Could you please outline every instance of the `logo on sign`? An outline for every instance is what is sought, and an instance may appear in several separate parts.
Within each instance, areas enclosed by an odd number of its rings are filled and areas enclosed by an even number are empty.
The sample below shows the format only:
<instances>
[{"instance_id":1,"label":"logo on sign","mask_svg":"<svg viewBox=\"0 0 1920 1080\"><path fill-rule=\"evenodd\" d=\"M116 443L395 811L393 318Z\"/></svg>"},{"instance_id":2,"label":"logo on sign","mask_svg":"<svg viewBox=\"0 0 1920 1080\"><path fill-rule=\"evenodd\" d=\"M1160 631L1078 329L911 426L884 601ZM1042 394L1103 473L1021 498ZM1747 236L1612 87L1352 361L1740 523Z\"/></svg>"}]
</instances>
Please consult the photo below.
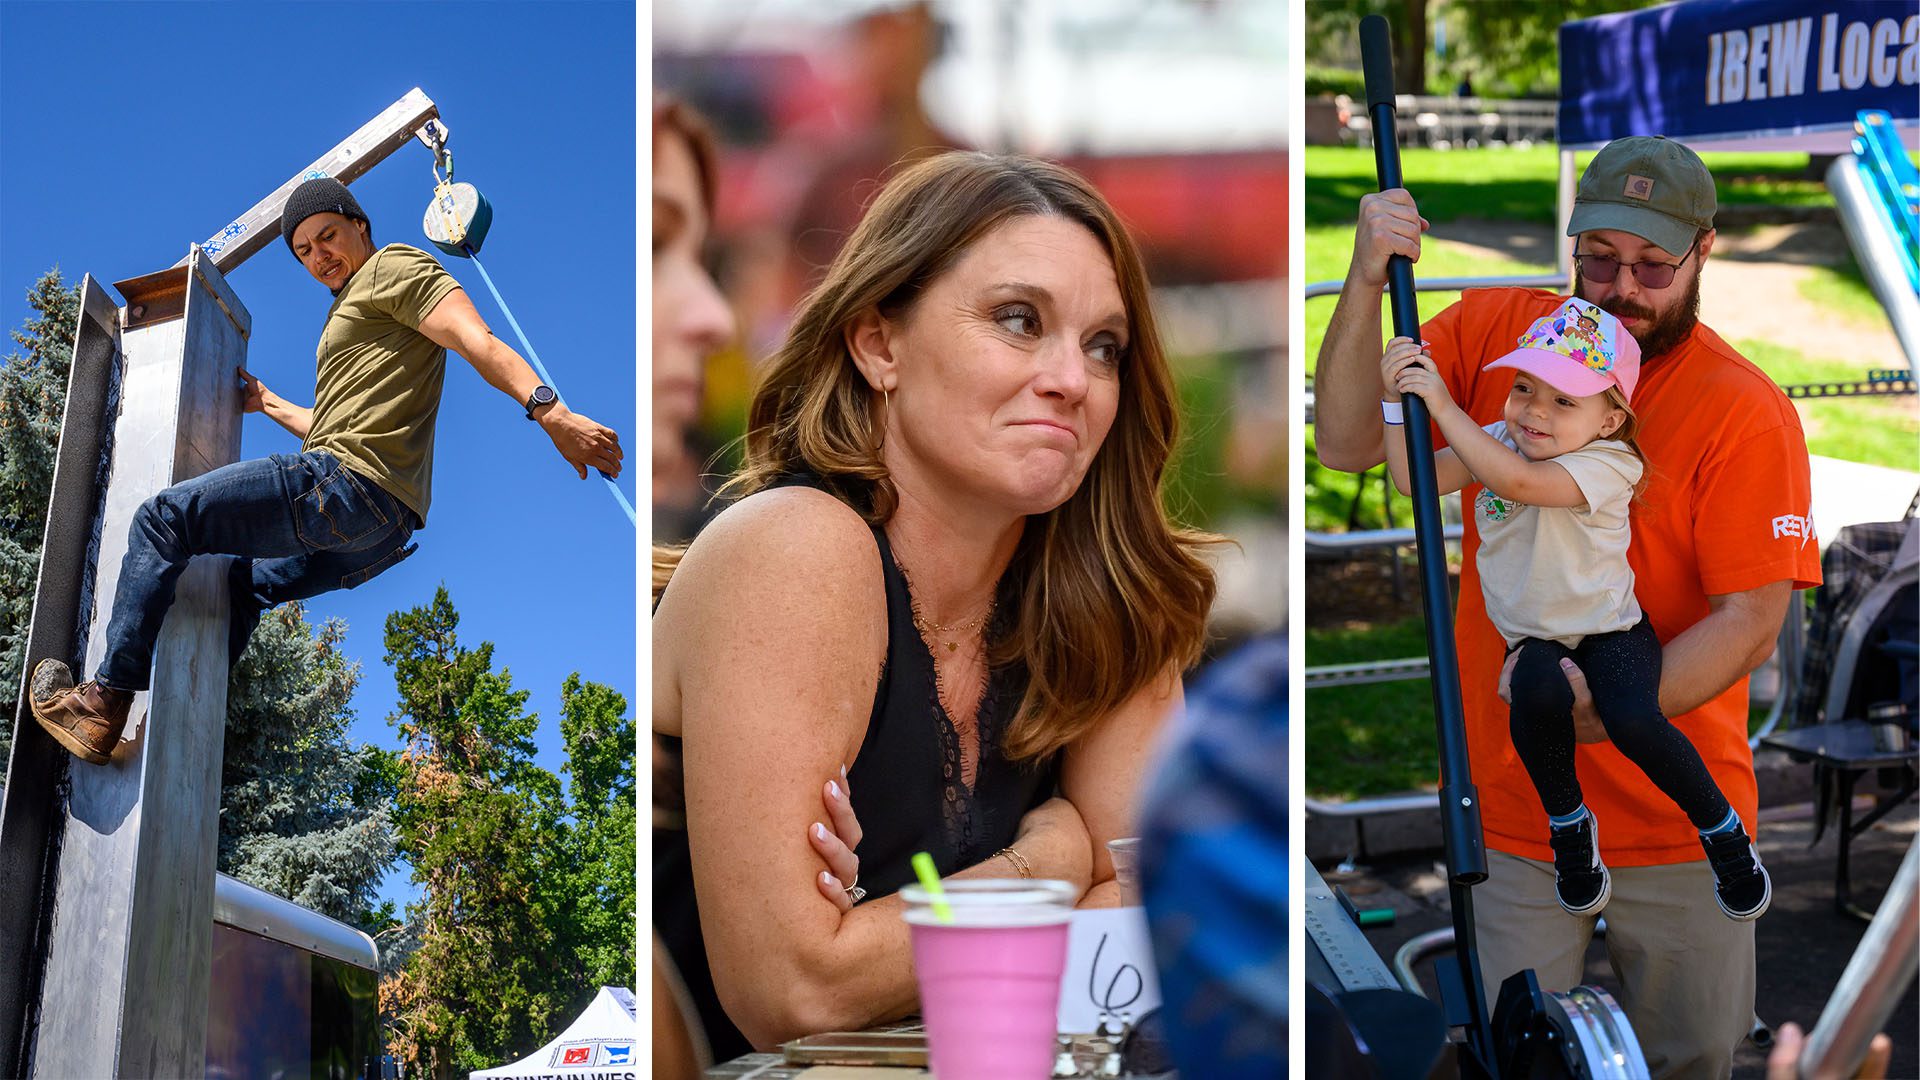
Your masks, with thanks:
<instances>
[{"instance_id":1,"label":"logo on sign","mask_svg":"<svg viewBox=\"0 0 1920 1080\"><path fill-rule=\"evenodd\" d=\"M1651 178L1629 174L1625 181L1624 194L1629 197L1642 200L1650 199L1654 182Z\"/></svg>"},{"instance_id":2,"label":"logo on sign","mask_svg":"<svg viewBox=\"0 0 1920 1080\"><path fill-rule=\"evenodd\" d=\"M216 255L233 241L248 232L248 224L237 221L228 225L218 234L202 245L204 251L209 255Z\"/></svg>"},{"instance_id":3,"label":"logo on sign","mask_svg":"<svg viewBox=\"0 0 1920 1080\"><path fill-rule=\"evenodd\" d=\"M592 1046L564 1047L560 1064L565 1065L585 1065L590 1063Z\"/></svg>"},{"instance_id":4,"label":"logo on sign","mask_svg":"<svg viewBox=\"0 0 1920 1080\"><path fill-rule=\"evenodd\" d=\"M633 1061L631 1057L632 1047L631 1043L623 1045L605 1045L605 1057L602 1064L629 1064Z\"/></svg>"},{"instance_id":5,"label":"logo on sign","mask_svg":"<svg viewBox=\"0 0 1920 1080\"><path fill-rule=\"evenodd\" d=\"M1814 536L1814 528L1810 517L1790 514L1777 517L1771 521L1772 537L1776 539L1796 536L1801 538L1801 547Z\"/></svg>"}]
</instances>

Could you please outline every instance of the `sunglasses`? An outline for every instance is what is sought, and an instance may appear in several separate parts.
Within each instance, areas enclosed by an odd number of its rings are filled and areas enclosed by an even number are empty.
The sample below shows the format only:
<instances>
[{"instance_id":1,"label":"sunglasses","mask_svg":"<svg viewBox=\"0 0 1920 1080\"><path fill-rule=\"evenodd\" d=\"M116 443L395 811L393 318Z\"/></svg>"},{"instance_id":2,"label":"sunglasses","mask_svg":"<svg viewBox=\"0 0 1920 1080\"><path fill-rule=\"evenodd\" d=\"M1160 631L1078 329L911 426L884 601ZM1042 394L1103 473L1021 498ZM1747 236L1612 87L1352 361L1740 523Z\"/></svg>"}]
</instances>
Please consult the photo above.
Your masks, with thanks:
<instances>
[{"instance_id":1,"label":"sunglasses","mask_svg":"<svg viewBox=\"0 0 1920 1080\"><path fill-rule=\"evenodd\" d=\"M1679 261L1672 264L1648 261L1625 263L1611 256L1577 253L1573 256L1583 277L1597 284L1609 284L1615 281L1621 269L1629 268L1641 286L1656 290L1667 288L1672 284L1676 272L1694 252L1698 243L1697 239Z\"/></svg>"}]
</instances>

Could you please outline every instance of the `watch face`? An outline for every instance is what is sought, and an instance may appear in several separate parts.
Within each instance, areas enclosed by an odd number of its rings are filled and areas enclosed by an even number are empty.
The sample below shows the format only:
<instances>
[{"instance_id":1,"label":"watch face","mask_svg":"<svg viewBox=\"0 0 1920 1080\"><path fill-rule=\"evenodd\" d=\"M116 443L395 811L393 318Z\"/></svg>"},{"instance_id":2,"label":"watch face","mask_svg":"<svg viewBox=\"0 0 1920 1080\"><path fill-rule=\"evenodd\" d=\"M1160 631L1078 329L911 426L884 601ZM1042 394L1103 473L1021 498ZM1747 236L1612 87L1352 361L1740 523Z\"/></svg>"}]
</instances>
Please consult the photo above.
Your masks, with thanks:
<instances>
[{"instance_id":1,"label":"watch face","mask_svg":"<svg viewBox=\"0 0 1920 1080\"><path fill-rule=\"evenodd\" d=\"M542 385L534 390L530 398L531 404L534 407L550 403L556 399L556 393L552 388Z\"/></svg>"}]
</instances>

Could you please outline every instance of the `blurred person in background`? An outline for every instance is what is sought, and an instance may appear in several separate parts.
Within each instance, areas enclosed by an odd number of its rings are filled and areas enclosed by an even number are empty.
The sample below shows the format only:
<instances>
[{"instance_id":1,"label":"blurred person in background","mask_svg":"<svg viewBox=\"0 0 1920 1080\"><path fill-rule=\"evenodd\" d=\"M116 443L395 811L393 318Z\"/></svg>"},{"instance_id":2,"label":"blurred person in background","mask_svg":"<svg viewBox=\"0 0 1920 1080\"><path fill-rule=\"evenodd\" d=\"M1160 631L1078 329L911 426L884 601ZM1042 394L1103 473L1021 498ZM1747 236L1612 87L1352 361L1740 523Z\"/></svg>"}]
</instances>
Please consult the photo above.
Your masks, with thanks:
<instances>
[{"instance_id":1,"label":"blurred person in background","mask_svg":"<svg viewBox=\"0 0 1920 1080\"><path fill-rule=\"evenodd\" d=\"M921 85L938 51L940 30L929 3L920 0L866 13L852 24L844 62L850 71L856 116L851 139L834 140L812 166L813 174L795 206L791 225L794 283L801 292L815 285L867 208L885 175L905 164L960 145L937 128L928 116L921 98Z\"/></svg>"},{"instance_id":2,"label":"blurred person in background","mask_svg":"<svg viewBox=\"0 0 1920 1080\"><path fill-rule=\"evenodd\" d=\"M705 257L719 179L715 146L706 122L684 104L668 96L656 95L653 112L652 239L652 336L651 343L653 536L671 542L691 537L706 516L707 493L701 481L702 462L689 437L700 416L706 359L732 339L734 317L707 269Z\"/></svg>"},{"instance_id":3,"label":"blurred person in background","mask_svg":"<svg viewBox=\"0 0 1920 1080\"><path fill-rule=\"evenodd\" d=\"M1288 804L1287 639L1277 631L1251 640L1206 668L1194 681L1186 713L1173 725L1143 800L1140 873L1162 995L1160 1026L1181 1076L1258 1080L1287 1075L1289 1010L1288 972L1289 828Z\"/></svg>"},{"instance_id":4,"label":"blurred person in background","mask_svg":"<svg viewBox=\"0 0 1920 1080\"><path fill-rule=\"evenodd\" d=\"M704 254L717 188L716 152L707 125L695 112L671 97L656 95L653 108L652 283L652 455L653 535L665 539L682 539L696 531L707 500L697 456L688 437L699 415L705 358L733 334L732 315L706 268ZM653 1075L674 1080L693 1080L711 1060L696 1010L656 933L653 954ZM654 748L653 816L656 830L683 828L678 761L656 742Z\"/></svg>"},{"instance_id":5,"label":"blurred person in background","mask_svg":"<svg viewBox=\"0 0 1920 1080\"><path fill-rule=\"evenodd\" d=\"M1180 674L1199 658L1215 584L1198 552L1215 538L1173 525L1164 514L1161 486L1177 425L1177 403L1138 251L1107 202L1076 173L1035 159L954 152L914 165L890 181L807 300L752 398L745 469L731 486L741 496L685 550L655 549L654 732L684 760L685 833L655 833L655 925L682 970L719 1060L813 1032L860 1029L913 1012L918 998L899 888L913 879L910 855L926 850L946 877L1046 877L1074 883L1085 907L1119 902L1105 841L1133 834L1134 792L1162 722L1181 702Z\"/></svg>"}]
</instances>

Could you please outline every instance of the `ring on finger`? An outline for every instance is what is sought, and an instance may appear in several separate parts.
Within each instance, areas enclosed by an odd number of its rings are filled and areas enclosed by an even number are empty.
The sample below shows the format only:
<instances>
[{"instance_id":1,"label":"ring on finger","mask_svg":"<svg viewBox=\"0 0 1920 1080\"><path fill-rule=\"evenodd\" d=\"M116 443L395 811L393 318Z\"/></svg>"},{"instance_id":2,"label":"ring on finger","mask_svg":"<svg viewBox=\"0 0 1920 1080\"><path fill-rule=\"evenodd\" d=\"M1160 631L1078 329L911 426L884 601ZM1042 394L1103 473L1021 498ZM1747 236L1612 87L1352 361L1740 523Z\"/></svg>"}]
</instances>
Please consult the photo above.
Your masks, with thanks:
<instances>
[{"instance_id":1,"label":"ring on finger","mask_svg":"<svg viewBox=\"0 0 1920 1080\"><path fill-rule=\"evenodd\" d=\"M867 891L856 883L848 886L843 890L848 897L851 903L857 904L863 900L867 895Z\"/></svg>"}]
</instances>

